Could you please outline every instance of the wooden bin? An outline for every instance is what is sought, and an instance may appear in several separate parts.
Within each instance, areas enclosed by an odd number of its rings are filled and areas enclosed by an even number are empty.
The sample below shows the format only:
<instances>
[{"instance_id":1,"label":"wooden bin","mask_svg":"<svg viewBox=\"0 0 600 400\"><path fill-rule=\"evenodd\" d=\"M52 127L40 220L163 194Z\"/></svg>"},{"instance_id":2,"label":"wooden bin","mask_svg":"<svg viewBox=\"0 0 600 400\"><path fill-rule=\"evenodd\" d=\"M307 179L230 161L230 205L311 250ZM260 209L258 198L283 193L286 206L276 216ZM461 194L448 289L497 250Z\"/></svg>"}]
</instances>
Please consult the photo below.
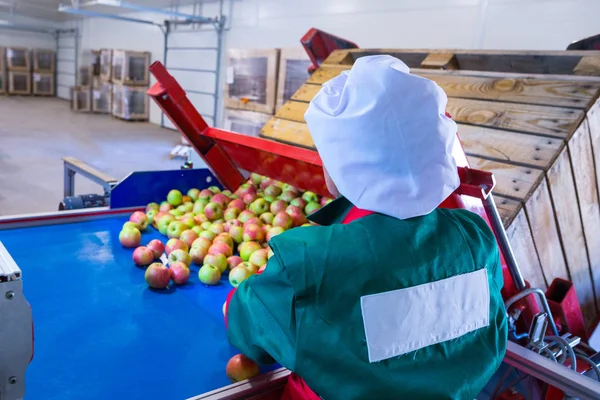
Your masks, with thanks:
<instances>
[{"instance_id":1,"label":"wooden bin","mask_svg":"<svg viewBox=\"0 0 600 400\"><path fill-rule=\"evenodd\" d=\"M292 96L304 83L310 76L308 69L312 64L306 52L303 48L283 48L280 53L279 70L277 86L277 91L276 110L278 110L285 102L289 100Z\"/></svg>"},{"instance_id":2,"label":"wooden bin","mask_svg":"<svg viewBox=\"0 0 600 400\"><path fill-rule=\"evenodd\" d=\"M150 52L140 52L120 50L113 50L112 67L112 81L116 84L131 86L148 86L149 82L149 76Z\"/></svg>"},{"instance_id":3,"label":"wooden bin","mask_svg":"<svg viewBox=\"0 0 600 400\"><path fill-rule=\"evenodd\" d=\"M110 114L112 105L112 84L110 83L104 82L92 88L92 112L97 113Z\"/></svg>"},{"instance_id":4,"label":"wooden bin","mask_svg":"<svg viewBox=\"0 0 600 400\"><path fill-rule=\"evenodd\" d=\"M598 196L600 181L600 77L600 64L594 64L600 53L592 51L583 52L515 53L463 51L453 62L438 62L446 68L419 68L429 56L422 54L413 60L417 51L391 50L392 55L403 54L402 59L412 68L411 72L437 82L449 97L447 110L458 124L458 133L472 167L493 172L497 181L494 191L496 202L523 274L532 286L544 289L556 278L572 280L588 327L596 320L600 303L600 206ZM309 102L325 82L351 67L352 62L361 55L380 54L381 50L335 51L262 129L261 136L310 148L314 146L303 117ZM484 71L459 70L465 59L472 63L467 67L488 69ZM496 72L511 69L518 72ZM434 58L429 57L430 67Z\"/></svg>"},{"instance_id":5,"label":"wooden bin","mask_svg":"<svg viewBox=\"0 0 600 400\"><path fill-rule=\"evenodd\" d=\"M112 115L123 120L132 121L147 121L149 113L149 99L146 93L147 88L138 86L126 86L115 84L113 84L112 111Z\"/></svg>"},{"instance_id":6,"label":"wooden bin","mask_svg":"<svg viewBox=\"0 0 600 400\"><path fill-rule=\"evenodd\" d=\"M72 102L71 107L74 111L79 112L91 112L91 88L89 87L76 86L72 88L72 94L71 98Z\"/></svg>"},{"instance_id":7,"label":"wooden bin","mask_svg":"<svg viewBox=\"0 0 600 400\"><path fill-rule=\"evenodd\" d=\"M32 53L33 65L33 71L41 73L53 73L55 70L55 61L56 53L54 50L44 49L33 49Z\"/></svg>"},{"instance_id":8,"label":"wooden bin","mask_svg":"<svg viewBox=\"0 0 600 400\"><path fill-rule=\"evenodd\" d=\"M240 109L259 112L273 114L275 108L279 49L262 49L260 50L229 50L227 58L227 77L225 92L225 107L235 109Z\"/></svg>"},{"instance_id":9,"label":"wooden bin","mask_svg":"<svg viewBox=\"0 0 600 400\"><path fill-rule=\"evenodd\" d=\"M34 72L32 76L33 78L33 94L40 96L54 96L55 94L54 73L40 73Z\"/></svg>"},{"instance_id":10,"label":"wooden bin","mask_svg":"<svg viewBox=\"0 0 600 400\"><path fill-rule=\"evenodd\" d=\"M225 109L224 116L224 129L230 131L250 136L258 137L261 129L270 118L271 116L267 114L243 110Z\"/></svg>"},{"instance_id":11,"label":"wooden bin","mask_svg":"<svg viewBox=\"0 0 600 400\"><path fill-rule=\"evenodd\" d=\"M27 72L31 70L31 66L29 49L20 47L6 47L6 63L8 71L27 71Z\"/></svg>"},{"instance_id":12,"label":"wooden bin","mask_svg":"<svg viewBox=\"0 0 600 400\"><path fill-rule=\"evenodd\" d=\"M6 93L7 85L5 67L5 49L4 47L0 47L0 94L2 94Z\"/></svg>"},{"instance_id":13,"label":"wooden bin","mask_svg":"<svg viewBox=\"0 0 600 400\"><path fill-rule=\"evenodd\" d=\"M28 72L12 71L8 71L8 93L15 95L31 95L31 74Z\"/></svg>"},{"instance_id":14,"label":"wooden bin","mask_svg":"<svg viewBox=\"0 0 600 400\"><path fill-rule=\"evenodd\" d=\"M112 64L113 50L109 49L100 49L99 66L99 75L101 80L105 82L111 82L112 76Z\"/></svg>"},{"instance_id":15,"label":"wooden bin","mask_svg":"<svg viewBox=\"0 0 600 400\"><path fill-rule=\"evenodd\" d=\"M83 65L78 67L78 74L77 78L78 86L92 86L93 72L93 66L89 65Z\"/></svg>"}]
</instances>

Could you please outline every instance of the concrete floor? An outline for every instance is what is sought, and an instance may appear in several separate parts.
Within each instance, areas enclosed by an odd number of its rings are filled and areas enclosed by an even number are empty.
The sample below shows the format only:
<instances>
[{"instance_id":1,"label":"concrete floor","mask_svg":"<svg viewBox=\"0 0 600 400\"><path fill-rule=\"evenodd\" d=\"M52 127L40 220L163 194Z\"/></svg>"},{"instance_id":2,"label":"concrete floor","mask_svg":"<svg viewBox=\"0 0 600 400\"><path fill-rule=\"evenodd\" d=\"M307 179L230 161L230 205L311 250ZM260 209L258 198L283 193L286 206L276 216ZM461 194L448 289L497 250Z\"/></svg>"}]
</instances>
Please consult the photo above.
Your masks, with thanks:
<instances>
[{"instance_id":1,"label":"concrete floor","mask_svg":"<svg viewBox=\"0 0 600 400\"><path fill-rule=\"evenodd\" d=\"M55 211L63 197L63 167L61 156L72 156L118 179L122 178L133 171L179 169L185 160L180 159L170 160L169 154L173 147L181 142L177 132L161 128L154 124L120 121L106 115L82 114L71 112L68 102L53 98L19 97L0 97L0 215L8 215ZM79 176L76 180L76 194L103 193L99 185Z\"/></svg>"}]
</instances>

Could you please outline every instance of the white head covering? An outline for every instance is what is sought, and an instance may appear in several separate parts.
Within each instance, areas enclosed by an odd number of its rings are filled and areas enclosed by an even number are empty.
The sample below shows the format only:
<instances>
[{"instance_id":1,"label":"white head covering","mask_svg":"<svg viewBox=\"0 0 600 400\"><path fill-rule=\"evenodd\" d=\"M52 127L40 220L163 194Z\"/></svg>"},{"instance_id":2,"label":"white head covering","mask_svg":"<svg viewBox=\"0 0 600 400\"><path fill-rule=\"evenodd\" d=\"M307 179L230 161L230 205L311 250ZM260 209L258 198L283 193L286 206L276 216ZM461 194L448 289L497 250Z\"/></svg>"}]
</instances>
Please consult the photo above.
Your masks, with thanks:
<instances>
[{"instance_id":1,"label":"white head covering","mask_svg":"<svg viewBox=\"0 0 600 400\"><path fill-rule=\"evenodd\" d=\"M328 172L341 194L357 207L402 219L428 214L433 210L459 186L457 167L452 152L456 137L457 125L445 115L447 97L441 88L433 81L410 74L409 69L402 61L390 56L380 55L359 58L350 71L344 71L341 75L326 82L310 104L305 116L311 135Z\"/></svg>"}]
</instances>

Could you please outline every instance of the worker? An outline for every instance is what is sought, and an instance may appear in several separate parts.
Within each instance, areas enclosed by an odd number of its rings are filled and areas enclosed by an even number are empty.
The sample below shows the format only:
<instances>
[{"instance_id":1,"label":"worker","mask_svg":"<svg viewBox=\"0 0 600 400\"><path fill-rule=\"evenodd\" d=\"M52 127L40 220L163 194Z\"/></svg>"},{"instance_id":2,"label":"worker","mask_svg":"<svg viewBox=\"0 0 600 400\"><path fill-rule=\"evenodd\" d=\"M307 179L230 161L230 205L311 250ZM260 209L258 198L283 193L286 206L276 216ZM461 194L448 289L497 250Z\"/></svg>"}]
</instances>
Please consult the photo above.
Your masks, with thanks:
<instances>
[{"instance_id":1,"label":"worker","mask_svg":"<svg viewBox=\"0 0 600 400\"><path fill-rule=\"evenodd\" d=\"M460 184L452 152L456 139L456 125L445 113L447 97L440 87L430 80L411 74L404 62L390 56L359 57L352 69L325 83L308 107L305 118L324 167L327 187L338 198L309 217L320 226L296 228L278 235L268 242L273 253L263 273L246 279L231 297L227 311L229 341L243 353L260 364L277 362L292 372L281 399L290 400L408 399L413 400L474 399L499 367L505 352L508 331L501 291L503 283L498 247L492 232L482 217L463 209L437 208Z\"/></svg>"}]
</instances>

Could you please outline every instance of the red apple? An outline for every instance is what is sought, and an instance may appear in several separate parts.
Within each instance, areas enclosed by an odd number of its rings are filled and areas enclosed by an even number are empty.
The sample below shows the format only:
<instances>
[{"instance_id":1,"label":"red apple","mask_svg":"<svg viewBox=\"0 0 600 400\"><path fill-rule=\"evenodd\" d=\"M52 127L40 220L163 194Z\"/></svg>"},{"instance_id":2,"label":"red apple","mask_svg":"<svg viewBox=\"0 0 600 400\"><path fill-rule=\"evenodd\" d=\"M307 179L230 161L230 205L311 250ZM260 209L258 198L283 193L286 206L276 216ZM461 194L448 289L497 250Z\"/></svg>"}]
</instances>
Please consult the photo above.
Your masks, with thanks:
<instances>
[{"instance_id":1,"label":"red apple","mask_svg":"<svg viewBox=\"0 0 600 400\"><path fill-rule=\"evenodd\" d=\"M175 249L170 253L168 257L169 263L177 262L181 262L185 264L188 268L192 261L191 257L186 250L180 249Z\"/></svg>"},{"instance_id":2,"label":"red apple","mask_svg":"<svg viewBox=\"0 0 600 400\"><path fill-rule=\"evenodd\" d=\"M199 198L200 190L196 188L191 188L193 189L189 189L187 193L187 196L191 198L191 200L195 202Z\"/></svg>"},{"instance_id":3,"label":"red apple","mask_svg":"<svg viewBox=\"0 0 600 400\"><path fill-rule=\"evenodd\" d=\"M156 210L158 213L159 209L159 205L155 202L151 202L146 206L145 211L147 213L151 210Z\"/></svg>"},{"instance_id":4,"label":"red apple","mask_svg":"<svg viewBox=\"0 0 600 400\"><path fill-rule=\"evenodd\" d=\"M204 190L200 191L198 199L211 199L214 194L213 192L208 189L202 189Z\"/></svg>"},{"instance_id":5,"label":"red apple","mask_svg":"<svg viewBox=\"0 0 600 400\"><path fill-rule=\"evenodd\" d=\"M265 195L269 196L276 197L280 195L282 191L281 188L275 185L269 185L269 186L265 188Z\"/></svg>"},{"instance_id":6,"label":"red apple","mask_svg":"<svg viewBox=\"0 0 600 400\"><path fill-rule=\"evenodd\" d=\"M294 198L296 198L298 194L297 192L289 191L284 191L279 197L279 199L287 203L291 202Z\"/></svg>"},{"instance_id":7,"label":"red apple","mask_svg":"<svg viewBox=\"0 0 600 400\"><path fill-rule=\"evenodd\" d=\"M323 207L324 206L332 201L332 199L326 197L322 197L320 201L320 205Z\"/></svg>"},{"instance_id":8,"label":"red apple","mask_svg":"<svg viewBox=\"0 0 600 400\"><path fill-rule=\"evenodd\" d=\"M220 280L221 274L219 268L213 265L209 264L204 264L200 269L198 273L199 280L206 285L216 285Z\"/></svg>"},{"instance_id":9,"label":"red apple","mask_svg":"<svg viewBox=\"0 0 600 400\"><path fill-rule=\"evenodd\" d=\"M229 234L235 242L236 243L241 243L243 240L243 227L239 226L231 226L229 230Z\"/></svg>"},{"instance_id":10,"label":"red apple","mask_svg":"<svg viewBox=\"0 0 600 400\"><path fill-rule=\"evenodd\" d=\"M261 227L257 225L253 224L245 224L244 227L243 240L246 242L254 241L261 242L265 240L265 234Z\"/></svg>"},{"instance_id":11,"label":"red apple","mask_svg":"<svg viewBox=\"0 0 600 400\"><path fill-rule=\"evenodd\" d=\"M272 228L267 232L266 237L266 241L269 242L273 237L278 235L284 232L286 230L285 229L279 226L277 226Z\"/></svg>"},{"instance_id":12,"label":"red apple","mask_svg":"<svg viewBox=\"0 0 600 400\"><path fill-rule=\"evenodd\" d=\"M192 248L197 247L199 247L205 249L207 252L208 250L212 243L212 241L204 237L199 237L193 242L191 246Z\"/></svg>"},{"instance_id":13,"label":"red apple","mask_svg":"<svg viewBox=\"0 0 600 400\"><path fill-rule=\"evenodd\" d=\"M260 175L255 173L251 173L250 180L251 183L255 185L260 185L261 181L262 183L263 177Z\"/></svg>"},{"instance_id":14,"label":"red apple","mask_svg":"<svg viewBox=\"0 0 600 400\"><path fill-rule=\"evenodd\" d=\"M152 250L144 246L140 246L135 249L133 253L133 260L136 265L141 266L148 266L153 262L154 258L154 254Z\"/></svg>"},{"instance_id":15,"label":"red apple","mask_svg":"<svg viewBox=\"0 0 600 400\"><path fill-rule=\"evenodd\" d=\"M240 264L237 266L241 266L245 268L249 271L251 275L253 275L257 273L260 267L247 261L245 261Z\"/></svg>"},{"instance_id":16,"label":"red apple","mask_svg":"<svg viewBox=\"0 0 600 400\"><path fill-rule=\"evenodd\" d=\"M243 261L249 261L251 254L255 251L262 249L262 246L257 242L243 242L239 247L239 254Z\"/></svg>"},{"instance_id":17,"label":"red apple","mask_svg":"<svg viewBox=\"0 0 600 400\"><path fill-rule=\"evenodd\" d=\"M208 250L209 254L213 255L222 254L226 256L224 257L228 257L232 256L232 248L228 245L225 243L213 243Z\"/></svg>"},{"instance_id":18,"label":"red apple","mask_svg":"<svg viewBox=\"0 0 600 400\"><path fill-rule=\"evenodd\" d=\"M235 199L229 202L228 207L229 208L236 208L240 210L242 210L246 209L246 204L242 201L244 200L237 198L239 199Z\"/></svg>"},{"instance_id":19,"label":"red apple","mask_svg":"<svg viewBox=\"0 0 600 400\"><path fill-rule=\"evenodd\" d=\"M145 280L149 287L156 289L163 289L167 287L171 279L171 272L167 267L162 264L157 262L158 263L153 263L146 269L145 276Z\"/></svg>"},{"instance_id":20,"label":"red apple","mask_svg":"<svg viewBox=\"0 0 600 400\"><path fill-rule=\"evenodd\" d=\"M168 215L168 213L164 212L158 211L154 216L151 223L153 227L157 229L158 227L158 223L163 216Z\"/></svg>"},{"instance_id":21,"label":"red apple","mask_svg":"<svg viewBox=\"0 0 600 400\"><path fill-rule=\"evenodd\" d=\"M194 231L190 229L189 229L182 232L179 238L189 246L187 247L191 247L194 241L199 237L197 233Z\"/></svg>"},{"instance_id":22,"label":"red apple","mask_svg":"<svg viewBox=\"0 0 600 400\"><path fill-rule=\"evenodd\" d=\"M265 264L266 264L268 257L268 250L266 249L261 249L255 251L250 255L249 262L259 267Z\"/></svg>"},{"instance_id":23,"label":"red apple","mask_svg":"<svg viewBox=\"0 0 600 400\"><path fill-rule=\"evenodd\" d=\"M204 209L204 213L206 216L210 221L214 221L221 218L223 215L223 211L221 207L217 203L211 202L209 203L208 203Z\"/></svg>"},{"instance_id":24,"label":"red apple","mask_svg":"<svg viewBox=\"0 0 600 400\"><path fill-rule=\"evenodd\" d=\"M213 232L208 230L201 232L199 236L203 238L205 238L211 241L212 244L212 240L218 235Z\"/></svg>"},{"instance_id":25,"label":"red apple","mask_svg":"<svg viewBox=\"0 0 600 400\"><path fill-rule=\"evenodd\" d=\"M218 268L221 274L227 270L227 257L223 254L209 254L205 256L204 261L204 265L209 264L214 266Z\"/></svg>"},{"instance_id":26,"label":"red apple","mask_svg":"<svg viewBox=\"0 0 600 400\"><path fill-rule=\"evenodd\" d=\"M196 226L196 222L193 215L185 215L181 217L180 222L181 222L187 226L189 228Z\"/></svg>"},{"instance_id":27,"label":"red apple","mask_svg":"<svg viewBox=\"0 0 600 400\"><path fill-rule=\"evenodd\" d=\"M219 194L215 194L211 199L211 202L213 202L219 205L222 209L226 208L230 200L227 196L221 193L217 193Z\"/></svg>"},{"instance_id":28,"label":"red apple","mask_svg":"<svg viewBox=\"0 0 600 400\"><path fill-rule=\"evenodd\" d=\"M305 223L306 223L306 217L303 212L300 208L296 206L291 205L286 208L286 213L288 213L292 218L294 227L299 226Z\"/></svg>"},{"instance_id":29,"label":"red apple","mask_svg":"<svg viewBox=\"0 0 600 400\"><path fill-rule=\"evenodd\" d=\"M288 205L287 203L282 200L276 200L270 204L270 212L275 215L276 214L281 211L285 211L285 210Z\"/></svg>"},{"instance_id":30,"label":"red apple","mask_svg":"<svg viewBox=\"0 0 600 400\"><path fill-rule=\"evenodd\" d=\"M279 211L275 216L273 222L273 226L276 227L280 227L284 229L289 229L292 227L293 223L293 218L288 213L284 211Z\"/></svg>"},{"instance_id":31,"label":"red apple","mask_svg":"<svg viewBox=\"0 0 600 400\"><path fill-rule=\"evenodd\" d=\"M266 212L260 215L260 220L266 224L272 224L274 219L274 214L270 212Z\"/></svg>"},{"instance_id":32,"label":"red apple","mask_svg":"<svg viewBox=\"0 0 600 400\"><path fill-rule=\"evenodd\" d=\"M243 210L238 217L238 220L243 223L245 223L247 220L256 216L252 211L248 210Z\"/></svg>"},{"instance_id":33,"label":"red apple","mask_svg":"<svg viewBox=\"0 0 600 400\"><path fill-rule=\"evenodd\" d=\"M160 204L159 209L159 211L162 212L166 212L166 213L172 210L173 206L166 201L164 201Z\"/></svg>"},{"instance_id":34,"label":"red apple","mask_svg":"<svg viewBox=\"0 0 600 400\"><path fill-rule=\"evenodd\" d=\"M295 206L301 209L304 209L307 204L307 202L303 199L301 197L297 197L290 202L290 206L291 205Z\"/></svg>"},{"instance_id":35,"label":"red apple","mask_svg":"<svg viewBox=\"0 0 600 400\"><path fill-rule=\"evenodd\" d=\"M262 226L262 229L265 234L265 239L268 232L272 227L272 225L267 225L269 224Z\"/></svg>"},{"instance_id":36,"label":"red apple","mask_svg":"<svg viewBox=\"0 0 600 400\"><path fill-rule=\"evenodd\" d=\"M196 214L202 214L204 213L204 209L209 202L209 199L200 199L196 200L192 209L192 211Z\"/></svg>"},{"instance_id":37,"label":"red apple","mask_svg":"<svg viewBox=\"0 0 600 400\"><path fill-rule=\"evenodd\" d=\"M224 225L221 223L213 223L209 229L209 231L210 231L218 235L219 234L224 233L225 231Z\"/></svg>"},{"instance_id":38,"label":"red apple","mask_svg":"<svg viewBox=\"0 0 600 400\"><path fill-rule=\"evenodd\" d=\"M258 271L258 273L260 273L266 269L266 265L268 265L266 264L262 266L261 266Z\"/></svg>"},{"instance_id":39,"label":"red apple","mask_svg":"<svg viewBox=\"0 0 600 400\"><path fill-rule=\"evenodd\" d=\"M227 258L228 269L231 270L244 261L241 258L241 257L233 255Z\"/></svg>"},{"instance_id":40,"label":"red apple","mask_svg":"<svg viewBox=\"0 0 600 400\"><path fill-rule=\"evenodd\" d=\"M242 199L246 205L250 205L252 203L258 198L258 194L256 193L248 193L243 196Z\"/></svg>"},{"instance_id":41,"label":"red apple","mask_svg":"<svg viewBox=\"0 0 600 400\"><path fill-rule=\"evenodd\" d=\"M249 225L255 225L262 226L263 224L263 222L257 217L254 217L250 218L244 222L244 226Z\"/></svg>"},{"instance_id":42,"label":"red apple","mask_svg":"<svg viewBox=\"0 0 600 400\"><path fill-rule=\"evenodd\" d=\"M245 183L247 184L242 184L236 191L235 193L242 198L243 198L244 195L249 194L256 194L256 188L251 184Z\"/></svg>"},{"instance_id":43,"label":"red apple","mask_svg":"<svg viewBox=\"0 0 600 400\"><path fill-rule=\"evenodd\" d=\"M119 240L122 246L128 248L134 248L139 246L141 242L141 234L139 230L135 228L125 228L120 232L119 236Z\"/></svg>"},{"instance_id":44,"label":"red apple","mask_svg":"<svg viewBox=\"0 0 600 400\"><path fill-rule=\"evenodd\" d=\"M229 272L229 281L232 286L236 288L245 280L251 275L251 273L248 269L241 265L239 265L235 267Z\"/></svg>"},{"instance_id":45,"label":"red apple","mask_svg":"<svg viewBox=\"0 0 600 400\"><path fill-rule=\"evenodd\" d=\"M227 221L226 221L224 225L225 232L229 232L229 229L233 226L241 226L243 225L239 220L235 219Z\"/></svg>"},{"instance_id":46,"label":"red apple","mask_svg":"<svg viewBox=\"0 0 600 400\"><path fill-rule=\"evenodd\" d=\"M171 278L176 285L180 285L185 284L188 280L190 275L190 271L188 267L184 263L176 261L170 264L169 268L171 273Z\"/></svg>"},{"instance_id":47,"label":"red apple","mask_svg":"<svg viewBox=\"0 0 600 400\"><path fill-rule=\"evenodd\" d=\"M146 247L147 247L153 252L154 258L155 259L159 259L162 254L163 254L165 250L165 246L164 245L160 240L156 239L154 239L149 242Z\"/></svg>"},{"instance_id":48,"label":"red apple","mask_svg":"<svg viewBox=\"0 0 600 400\"><path fill-rule=\"evenodd\" d=\"M194 220L197 225L200 225L206 222L210 222L207 217L203 214L198 214L194 216Z\"/></svg>"},{"instance_id":49,"label":"red apple","mask_svg":"<svg viewBox=\"0 0 600 400\"><path fill-rule=\"evenodd\" d=\"M186 251L188 251L188 247L186 243L181 240L176 238L171 238L173 239L168 240L165 247L165 251L168 257L173 250L180 249Z\"/></svg>"},{"instance_id":50,"label":"red apple","mask_svg":"<svg viewBox=\"0 0 600 400\"><path fill-rule=\"evenodd\" d=\"M189 252L190 257L192 262L197 265L203 265L204 261L204 259L208 253L207 249L206 249L202 247L192 247Z\"/></svg>"},{"instance_id":51,"label":"red apple","mask_svg":"<svg viewBox=\"0 0 600 400\"><path fill-rule=\"evenodd\" d=\"M233 220L237 219L237 218L241 212L241 210L237 208L232 208L230 207L225 210L223 215L226 222L227 221Z\"/></svg>"},{"instance_id":52,"label":"red apple","mask_svg":"<svg viewBox=\"0 0 600 400\"><path fill-rule=\"evenodd\" d=\"M175 217L173 215L167 214L166 213L157 223L157 228L161 234L166 235L167 235L168 227L171 222L175 221Z\"/></svg>"},{"instance_id":53,"label":"red apple","mask_svg":"<svg viewBox=\"0 0 600 400\"><path fill-rule=\"evenodd\" d=\"M234 243L232 237L227 233L221 233L213 240L213 244L220 243L224 243L228 245L229 247L233 249L233 245Z\"/></svg>"}]
</instances>

